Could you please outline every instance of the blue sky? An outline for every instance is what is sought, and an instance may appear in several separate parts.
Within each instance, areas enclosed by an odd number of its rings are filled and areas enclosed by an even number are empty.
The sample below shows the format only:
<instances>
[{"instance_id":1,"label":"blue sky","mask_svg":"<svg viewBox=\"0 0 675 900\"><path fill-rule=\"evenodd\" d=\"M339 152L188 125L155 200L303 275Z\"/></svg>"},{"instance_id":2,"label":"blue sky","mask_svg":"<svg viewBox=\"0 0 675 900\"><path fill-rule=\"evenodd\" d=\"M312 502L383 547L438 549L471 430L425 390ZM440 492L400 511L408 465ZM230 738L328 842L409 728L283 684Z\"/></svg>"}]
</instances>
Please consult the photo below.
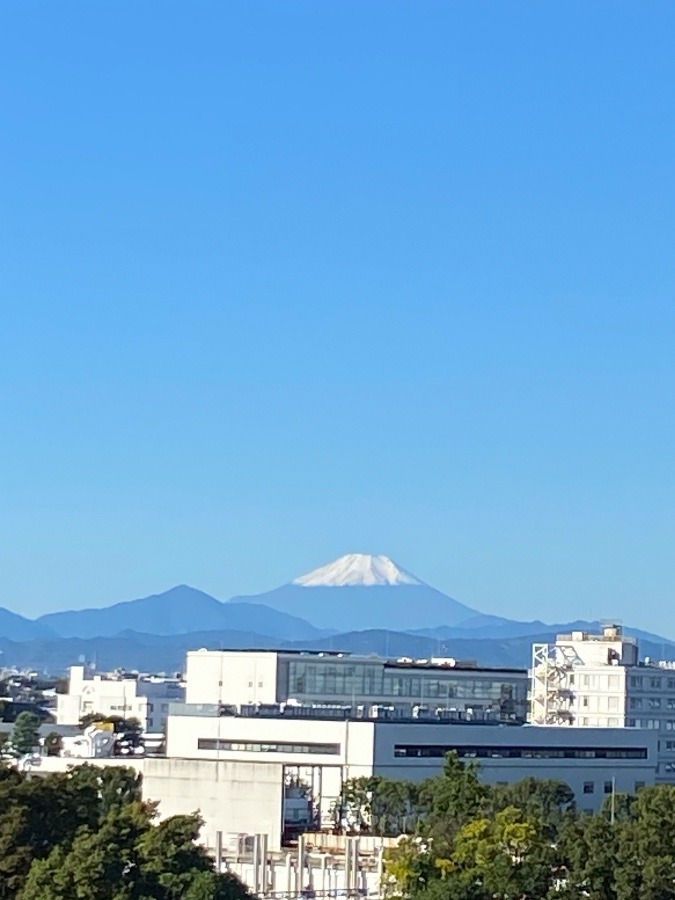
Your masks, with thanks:
<instances>
[{"instance_id":1,"label":"blue sky","mask_svg":"<svg viewBox=\"0 0 675 900\"><path fill-rule=\"evenodd\" d=\"M188 582L222 598L269 589L346 552L386 553L428 582L481 610L522 618L614 617L675 636L670 617L675 579L674 354L675 220L673 3L320 0L42 3L4 0L0 33L0 307L0 604L30 616L64 606L100 605Z\"/></svg>"}]
</instances>

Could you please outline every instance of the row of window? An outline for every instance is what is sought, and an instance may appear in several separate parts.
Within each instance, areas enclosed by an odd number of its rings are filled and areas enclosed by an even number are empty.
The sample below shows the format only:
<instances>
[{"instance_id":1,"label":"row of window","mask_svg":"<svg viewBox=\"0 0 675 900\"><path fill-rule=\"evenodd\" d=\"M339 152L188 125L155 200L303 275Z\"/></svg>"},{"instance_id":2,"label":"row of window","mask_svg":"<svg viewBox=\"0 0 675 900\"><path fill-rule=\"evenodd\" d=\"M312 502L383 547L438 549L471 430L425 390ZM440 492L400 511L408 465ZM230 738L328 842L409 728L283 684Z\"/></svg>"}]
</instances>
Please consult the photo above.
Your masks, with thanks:
<instances>
[{"instance_id":1,"label":"row of window","mask_svg":"<svg viewBox=\"0 0 675 900\"><path fill-rule=\"evenodd\" d=\"M675 710L675 696L671 697L631 697L629 703L631 709L664 709Z\"/></svg>"},{"instance_id":2,"label":"row of window","mask_svg":"<svg viewBox=\"0 0 675 900\"><path fill-rule=\"evenodd\" d=\"M589 708L599 710L619 711L620 706L620 699L618 696L598 697L581 696L581 707L587 709Z\"/></svg>"},{"instance_id":3,"label":"row of window","mask_svg":"<svg viewBox=\"0 0 675 900\"><path fill-rule=\"evenodd\" d=\"M630 681L630 687L638 689L661 689L664 687L671 690L675 690L675 678L672 677L666 678L658 676L631 676Z\"/></svg>"},{"instance_id":4,"label":"row of window","mask_svg":"<svg viewBox=\"0 0 675 900\"><path fill-rule=\"evenodd\" d=\"M546 759L551 758L574 759L648 759L648 748L632 748L620 749L597 747L571 748L492 746L422 745L394 745L394 756L400 758L443 758L448 752L455 751L460 758L498 758L510 759L517 758Z\"/></svg>"},{"instance_id":5,"label":"row of window","mask_svg":"<svg viewBox=\"0 0 675 900\"><path fill-rule=\"evenodd\" d=\"M581 717L581 725L584 726L596 727L600 726L615 727L619 727L621 723L618 717L611 717L605 720L604 718L600 719L590 716L592 717Z\"/></svg>"},{"instance_id":6,"label":"row of window","mask_svg":"<svg viewBox=\"0 0 675 900\"><path fill-rule=\"evenodd\" d=\"M615 790L615 783L611 780L605 780L603 784L603 792L606 794L612 794ZM595 783L591 781L583 783L583 794L593 794L595 791ZM636 781L634 785L634 791L637 792L646 786L644 781Z\"/></svg>"},{"instance_id":7,"label":"row of window","mask_svg":"<svg viewBox=\"0 0 675 900\"><path fill-rule=\"evenodd\" d=\"M459 699L493 701L503 701L526 698L527 686L525 679L499 680L488 674L484 676L452 672L442 673L434 671L405 673L388 671L382 667L365 664L336 665L324 662L288 661L288 694L293 697L305 695L335 695L359 698L409 698L421 702L432 699Z\"/></svg>"},{"instance_id":8,"label":"row of window","mask_svg":"<svg viewBox=\"0 0 675 900\"><path fill-rule=\"evenodd\" d=\"M622 680L619 675L591 675L585 674L577 677L581 686L586 688L607 690L608 689L620 689L622 685ZM572 683L576 683L574 674L572 677Z\"/></svg>"},{"instance_id":9,"label":"row of window","mask_svg":"<svg viewBox=\"0 0 675 900\"><path fill-rule=\"evenodd\" d=\"M298 744L287 742L239 742L221 739L201 738L198 742L198 749L203 750L250 752L288 753L336 755L340 754L340 744L322 743L312 743Z\"/></svg>"},{"instance_id":10,"label":"row of window","mask_svg":"<svg viewBox=\"0 0 675 900\"><path fill-rule=\"evenodd\" d=\"M625 724L629 727L635 727L653 730L658 730L675 731L675 720L663 720L655 718L643 718L639 719L633 718L628 718Z\"/></svg>"}]
</instances>

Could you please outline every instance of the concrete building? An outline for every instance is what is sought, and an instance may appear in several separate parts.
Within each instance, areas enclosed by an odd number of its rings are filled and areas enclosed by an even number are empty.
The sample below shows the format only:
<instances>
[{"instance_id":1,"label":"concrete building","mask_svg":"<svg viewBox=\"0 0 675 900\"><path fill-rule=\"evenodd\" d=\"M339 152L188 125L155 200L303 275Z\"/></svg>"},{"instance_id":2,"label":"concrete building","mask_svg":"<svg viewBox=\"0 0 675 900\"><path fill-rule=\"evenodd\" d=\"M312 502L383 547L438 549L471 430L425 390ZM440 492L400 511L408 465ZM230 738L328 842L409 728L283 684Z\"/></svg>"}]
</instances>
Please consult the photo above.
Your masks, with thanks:
<instances>
[{"instance_id":1,"label":"concrete building","mask_svg":"<svg viewBox=\"0 0 675 900\"><path fill-rule=\"evenodd\" d=\"M260 767L261 775L269 776L268 766L277 765L279 784L290 785L300 781L310 787L321 825L334 824L330 813L346 779L375 775L418 781L440 773L446 753L454 749L461 758L478 762L482 778L489 783L511 783L528 776L563 780L571 786L581 809L598 810L611 790L633 793L642 786L654 783L656 768L656 735L645 731L599 728L583 730L478 724L430 723L418 720L400 721L325 718L270 715L241 716L221 715L217 705L192 707L185 705L170 716L167 735L167 757L187 765L192 761ZM272 836L276 840L278 832L259 828Z\"/></svg>"},{"instance_id":2,"label":"concrete building","mask_svg":"<svg viewBox=\"0 0 675 900\"><path fill-rule=\"evenodd\" d=\"M501 668L484 668L447 659L414 660L410 659L391 660L331 652L198 650L187 653L186 680L186 703L191 704L228 704L233 705L294 703L306 706L322 704L349 706L355 715L359 710L368 718L377 706L381 714L406 717L414 715L456 718L468 713L475 720L486 718L506 722L525 722L527 714L528 675L525 670Z\"/></svg>"},{"instance_id":3,"label":"concrete building","mask_svg":"<svg viewBox=\"0 0 675 900\"><path fill-rule=\"evenodd\" d=\"M531 722L535 725L561 725L579 728L630 728L652 730L658 735L658 762L657 781L675 782L675 663L639 661L638 641L623 634L619 625L605 626L600 634L581 632L558 635L555 644L534 644L531 674Z\"/></svg>"},{"instance_id":4,"label":"concrete building","mask_svg":"<svg viewBox=\"0 0 675 900\"><path fill-rule=\"evenodd\" d=\"M116 716L139 719L145 732L164 732L171 702L181 702L184 698L184 687L178 680L155 676L145 676L125 674L107 675L90 673L83 665L70 667L68 694L57 694L56 725L76 725L84 715L96 713L106 716Z\"/></svg>"}]
</instances>

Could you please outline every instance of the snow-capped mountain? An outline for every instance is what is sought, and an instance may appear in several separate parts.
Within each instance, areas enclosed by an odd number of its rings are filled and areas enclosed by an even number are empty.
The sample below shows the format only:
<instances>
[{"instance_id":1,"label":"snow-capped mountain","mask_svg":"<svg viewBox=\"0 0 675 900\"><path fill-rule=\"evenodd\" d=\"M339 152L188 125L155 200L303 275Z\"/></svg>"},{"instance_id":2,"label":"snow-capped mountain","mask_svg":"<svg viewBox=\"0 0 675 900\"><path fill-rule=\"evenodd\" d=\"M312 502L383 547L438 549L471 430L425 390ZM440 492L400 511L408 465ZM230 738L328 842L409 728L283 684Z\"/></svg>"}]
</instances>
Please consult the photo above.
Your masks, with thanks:
<instances>
[{"instance_id":1,"label":"snow-capped mountain","mask_svg":"<svg viewBox=\"0 0 675 900\"><path fill-rule=\"evenodd\" d=\"M400 631L445 625L457 625L481 613L447 596L399 566L388 557L365 554L349 554L297 578L288 584L263 594L233 598L235 602L260 603L288 614L306 619L318 627L339 631L386 628Z\"/></svg>"},{"instance_id":2,"label":"snow-capped mountain","mask_svg":"<svg viewBox=\"0 0 675 900\"><path fill-rule=\"evenodd\" d=\"M329 564L293 580L291 584L307 587L319 587L391 585L420 585L424 583L392 561L389 557L381 555L376 556L365 554L347 554Z\"/></svg>"}]
</instances>

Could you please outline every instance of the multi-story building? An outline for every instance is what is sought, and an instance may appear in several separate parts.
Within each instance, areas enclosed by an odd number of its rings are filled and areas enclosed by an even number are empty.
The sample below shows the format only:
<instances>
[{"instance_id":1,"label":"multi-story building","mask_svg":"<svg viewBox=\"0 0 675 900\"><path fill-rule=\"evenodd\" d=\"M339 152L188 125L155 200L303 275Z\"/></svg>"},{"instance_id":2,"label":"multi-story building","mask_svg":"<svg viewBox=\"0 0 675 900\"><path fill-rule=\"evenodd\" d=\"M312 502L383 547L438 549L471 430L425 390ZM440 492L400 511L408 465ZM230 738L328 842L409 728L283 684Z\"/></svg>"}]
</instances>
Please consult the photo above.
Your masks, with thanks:
<instances>
[{"instance_id":1,"label":"multi-story building","mask_svg":"<svg viewBox=\"0 0 675 900\"><path fill-rule=\"evenodd\" d=\"M394 660L330 652L197 650L187 653L186 681L186 703L231 704L231 705L292 703L304 706L329 705L349 707L353 714L387 716L486 719L507 722L525 722L527 714L527 674L525 670L502 668L485 668L444 658L425 660L400 659Z\"/></svg>"},{"instance_id":2,"label":"multi-story building","mask_svg":"<svg viewBox=\"0 0 675 900\"><path fill-rule=\"evenodd\" d=\"M567 725L575 727L620 727L648 729L658 733L659 763L657 777L659 781L675 781L675 663L640 661L637 639L624 635L620 626L609 625L599 635L580 632L558 635L554 644L533 644L530 697L532 725Z\"/></svg>"},{"instance_id":3,"label":"multi-story building","mask_svg":"<svg viewBox=\"0 0 675 900\"><path fill-rule=\"evenodd\" d=\"M57 695L56 721L58 725L77 725L84 716L91 714L138 719L145 732L165 732L170 703L184 701L184 686L179 680L155 676L143 676L124 673L103 675L91 673L82 665L70 667L68 693Z\"/></svg>"}]
</instances>

